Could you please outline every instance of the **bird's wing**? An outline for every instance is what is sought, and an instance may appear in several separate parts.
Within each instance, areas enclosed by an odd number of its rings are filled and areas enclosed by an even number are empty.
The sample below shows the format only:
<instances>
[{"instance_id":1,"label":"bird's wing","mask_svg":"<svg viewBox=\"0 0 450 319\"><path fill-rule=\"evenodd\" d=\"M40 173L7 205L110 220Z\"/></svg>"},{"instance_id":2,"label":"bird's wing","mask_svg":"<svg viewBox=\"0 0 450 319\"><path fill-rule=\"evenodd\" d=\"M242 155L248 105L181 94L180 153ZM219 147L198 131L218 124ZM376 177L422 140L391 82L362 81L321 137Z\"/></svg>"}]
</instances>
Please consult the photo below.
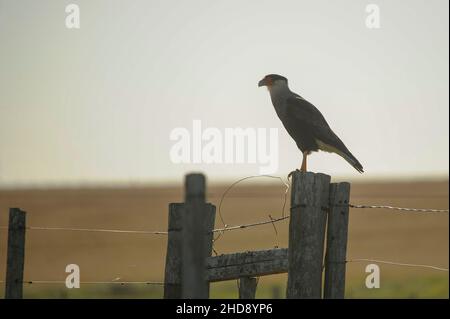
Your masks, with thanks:
<instances>
[{"instance_id":1,"label":"bird's wing","mask_svg":"<svg viewBox=\"0 0 450 319\"><path fill-rule=\"evenodd\" d=\"M332 130L319 110L312 104L297 95L288 98L286 102L286 115L295 125L302 126L304 131L308 132L311 136L317 142L318 148L324 151L336 153L345 159L360 172L363 172L363 167L359 162L352 154L341 140Z\"/></svg>"},{"instance_id":2,"label":"bird's wing","mask_svg":"<svg viewBox=\"0 0 450 319\"><path fill-rule=\"evenodd\" d=\"M340 144L344 145L331 129L320 111L315 106L299 96L290 96L286 102L286 115L301 126L307 130L316 138L327 144L331 143L334 147Z\"/></svg>"}]
</instances>

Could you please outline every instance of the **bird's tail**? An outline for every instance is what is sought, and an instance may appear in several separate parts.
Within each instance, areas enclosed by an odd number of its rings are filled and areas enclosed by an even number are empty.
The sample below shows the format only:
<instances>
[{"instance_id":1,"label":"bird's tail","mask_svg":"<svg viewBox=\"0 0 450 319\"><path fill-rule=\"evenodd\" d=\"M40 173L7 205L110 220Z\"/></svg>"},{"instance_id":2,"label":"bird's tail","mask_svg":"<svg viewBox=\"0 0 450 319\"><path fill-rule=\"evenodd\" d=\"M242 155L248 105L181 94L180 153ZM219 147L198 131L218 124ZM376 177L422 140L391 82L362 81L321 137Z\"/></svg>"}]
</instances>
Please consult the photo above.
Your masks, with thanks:
<instances>
[{"instance_id":1,"label":"bird's tail","mask_svg":"<svg viewBox=\"0 0 450 319\"><path fill-rule=\"evenodd\" d=\"M351 165L360 173L362 173L364 172L363 167L360 162L356 159L351 152L347 150L346 152L342 152L341 156Z\"/></svg>"},{"instance_id":2,"label":"bird's tail","mask_svg":"<svg viewBox=\"0 0 450 319\"><path fill-rule=\"evenodd\" d=\"M331 144L330 142L329 144L321 142L320 140L316 140L320 149L327 152L331 152L335 153L339 155L343 158L351 165L360 173L363 173L363 167L361 164L353 155L339 138L332 132L331 133L333 137L334 135L334 139Z\"/></svg>"}]
</instances>

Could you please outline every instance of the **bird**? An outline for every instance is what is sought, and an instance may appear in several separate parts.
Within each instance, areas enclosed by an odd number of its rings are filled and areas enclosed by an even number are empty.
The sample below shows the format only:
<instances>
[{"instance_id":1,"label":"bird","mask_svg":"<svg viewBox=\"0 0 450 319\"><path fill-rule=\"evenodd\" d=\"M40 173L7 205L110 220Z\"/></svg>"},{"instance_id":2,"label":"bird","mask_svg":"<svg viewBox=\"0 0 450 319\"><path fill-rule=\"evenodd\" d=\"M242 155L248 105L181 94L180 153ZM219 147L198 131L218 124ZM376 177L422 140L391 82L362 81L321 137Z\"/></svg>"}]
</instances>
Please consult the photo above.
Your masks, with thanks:
<instances>
[{"instance_id":1,"label":"bird","mask_svg":"<svg viewBox=\"0 0 450 319\"><path fill-rule=\"evenodd\" d=\"M266 86L270 94L272 103L278 116L289 135L293 138L303 155L300 171L307 172L307 156L312 153L320 150L331 153L335 153L343 158L360 173L364 173L363 166L349 150L341 140L332 130L322 114L315 106L299 95L293 92L289 89L287 77L276 74L268 74L258 83L258 87Z\"/></svg>"}]
</instances>

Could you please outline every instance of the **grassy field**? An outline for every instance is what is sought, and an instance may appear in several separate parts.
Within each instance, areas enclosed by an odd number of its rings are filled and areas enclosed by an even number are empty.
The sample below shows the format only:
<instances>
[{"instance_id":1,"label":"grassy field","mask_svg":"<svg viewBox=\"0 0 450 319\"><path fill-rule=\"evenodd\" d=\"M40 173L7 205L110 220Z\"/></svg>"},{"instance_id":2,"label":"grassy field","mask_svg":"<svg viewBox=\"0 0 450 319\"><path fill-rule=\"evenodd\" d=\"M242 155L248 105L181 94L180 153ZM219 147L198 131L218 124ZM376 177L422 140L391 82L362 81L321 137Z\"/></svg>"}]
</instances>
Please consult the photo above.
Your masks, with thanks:
<instances>
[{"instance_id":1,"label":"grassy field","mask_svg":"<svg viewBox=\"0 0 450 319\"><path fill-rule=\"evenodd\" d=\"M32 190L0 190L0 226L7 225L8 207L19 207L28 211L28 226L99 228L143 230L167 230L167 207L169 202L180 202L182 198L182 186L164 187L99 188ZM166 241L166 236L160 235L94 233L31 230L27 233L25 280L65 280L65 265L75 263L81 267L81 281L163 281ZM348 259L368 258L407 263L435 265L448 268L449 254L449 225L448 214L405 213L383 210L371 210L351 209L348 251ZM435 270L379 264L381 271L381 288L368 290L365 286L365 263L348 263L346 296L350 298L449 298L448 272L440 272ZM351 202L355 204L382 204L407 207L448 208L448 180L432 182L376 182L365 184L352 183ZM240 224L281 216L284 188L281 183L274 181L261 184L256 180L244 182L231 190L223 202L221 214L227 225ZM106 298L161 298L163 287L140 285L84 285L79 289L68 290L62 284L42 285L27 284L25 290L25 298ZM271 224L243 230L228 232L216 242L214 248L218 254L222 253L278 247L287 247L287 220L277 224L277 234ZM257 293L258 298L284 298L286 275L260 277ZM213 298L237 298L237 281L212 284L211 294ZM0 229L0 280L4 280L6 255L6 232ZM207 199L217 205L226 185L211 185ZM215 226L222 227L221 218L217 216ZM0 297L3 296L4 284L0 284Z\"/></svg>"}]
</instances>

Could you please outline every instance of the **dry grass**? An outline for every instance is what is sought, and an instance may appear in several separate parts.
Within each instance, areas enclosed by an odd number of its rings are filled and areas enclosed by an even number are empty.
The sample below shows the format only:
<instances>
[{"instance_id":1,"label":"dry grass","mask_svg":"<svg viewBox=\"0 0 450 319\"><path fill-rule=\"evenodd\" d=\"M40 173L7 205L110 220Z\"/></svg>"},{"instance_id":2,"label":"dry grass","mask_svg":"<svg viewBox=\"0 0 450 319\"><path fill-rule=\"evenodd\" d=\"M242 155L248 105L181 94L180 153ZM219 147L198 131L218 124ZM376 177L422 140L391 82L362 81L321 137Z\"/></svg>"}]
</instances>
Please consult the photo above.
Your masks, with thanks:
<instances>
[{"instance_id":1,"label":"dry grass","mask_svg":"<svg viewBox=\"0 0 450 319\"><path fill-rule=\"evenodd\" d=\"M167 203L182 201L182 187L148 187L144 188L65 189L0 191L0 225L6 225L8 207L19 207L28 211L28 226L104 228L143 230L167 230ZM27 231L26 264L25 277L29 280L63 280L65 276L65 265L76 262L81 268L82 281L108 281L117 278L126 281L140 280L163 281L166 241L166 237L159 235L116 234L47 231ZM449 253L449 225L448 214L405 213L382 210L367 210L351 209L348 251L348 258L372 258L410 263L428 264L448 267ZM397 206L425 208L448 208L448 181L436 182L390 182L352 185L351 202L355 204L384 204ZM222 214L227 224L232 225L245 223L280 216L284 189L280 183L258 184L253 181L246 181L231 191L222 205ZM270 248L276 246L287 247L287 220L277 224L277 236L271 224L250 229L227 232L215 245L215 250L220 253ZM387 280L408 281L433 276L445 281L444 290L437 295L448 298L448 273L436 273L429 270L382 265L382 286ZM348 282L352 284L351 296L366 296L358 291L364 284L364 264L348 264ZM6 231L0 231L0 279L4 281L6 253ZM212 185L208 200L217 205L225 187ZM261 280L261 285L285 284L285 276L271 276ZM402 291L398 297L409 297L408 292ZM223 227L217 215L216 226Z\"/></svg>"}]
</instances>

